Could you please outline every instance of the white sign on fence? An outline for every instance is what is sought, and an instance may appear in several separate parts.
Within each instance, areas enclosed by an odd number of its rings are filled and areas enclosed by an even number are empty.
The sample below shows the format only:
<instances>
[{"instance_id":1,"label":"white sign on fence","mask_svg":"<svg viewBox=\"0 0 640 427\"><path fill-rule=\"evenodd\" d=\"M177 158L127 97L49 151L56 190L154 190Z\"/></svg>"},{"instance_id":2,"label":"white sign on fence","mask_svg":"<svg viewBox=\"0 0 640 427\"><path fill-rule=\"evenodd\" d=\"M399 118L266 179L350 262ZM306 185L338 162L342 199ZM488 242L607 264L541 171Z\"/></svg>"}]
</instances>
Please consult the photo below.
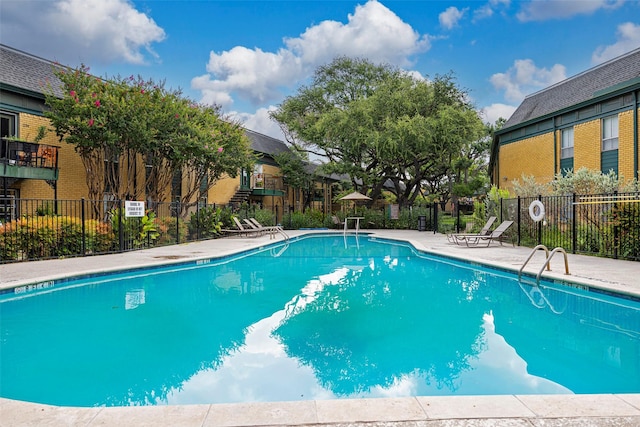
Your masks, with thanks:
<instances>
[{"instance_id":1,"label":"white sign on fence","mask_svg":"<svg viewBox=\"0 0 640 427\"><path fill-rule=\"evenodd\" d=\"M389 218L392 219L396 220L399 219L399 205L397 204L393 204L389 205Z\"/></svg>"},{"instance_id":2,"label":"white sign on fence","mask_svg":"<svg viewBox=\"0 0 640 427\"><path fill-rule=\"evenodd\" d=\"M141 201L125 201L125 217L143 217L145 213L145 202Z\"/></svg>"}]
</instances>

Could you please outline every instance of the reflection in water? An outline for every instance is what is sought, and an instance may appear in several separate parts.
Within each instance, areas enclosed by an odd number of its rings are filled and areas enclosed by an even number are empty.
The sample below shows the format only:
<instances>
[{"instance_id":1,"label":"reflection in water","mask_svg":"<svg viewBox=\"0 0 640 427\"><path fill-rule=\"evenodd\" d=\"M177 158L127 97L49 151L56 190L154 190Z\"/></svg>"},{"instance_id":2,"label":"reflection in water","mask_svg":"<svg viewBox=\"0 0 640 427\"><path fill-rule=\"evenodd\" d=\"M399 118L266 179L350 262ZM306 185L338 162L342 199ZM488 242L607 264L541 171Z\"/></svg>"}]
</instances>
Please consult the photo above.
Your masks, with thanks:
<instances>
[{"instance_id":1,"label":"reflection in water","mask_svg":"<svg viewBox=\"0 0 640 427\"><path fill-rule=\"evenodd\" d=\"M0 303L1 396L53 404L84 406L207 403L417 395L640 392L640 304L560 287L545 286L535 289L484 270L431 259L403 245L381 244L362 237L358 240L339 238L313 238L290 244L286 250L270 248L257 255L192 268L101 279L100 283Z\"/></svg>"}]
</instances>

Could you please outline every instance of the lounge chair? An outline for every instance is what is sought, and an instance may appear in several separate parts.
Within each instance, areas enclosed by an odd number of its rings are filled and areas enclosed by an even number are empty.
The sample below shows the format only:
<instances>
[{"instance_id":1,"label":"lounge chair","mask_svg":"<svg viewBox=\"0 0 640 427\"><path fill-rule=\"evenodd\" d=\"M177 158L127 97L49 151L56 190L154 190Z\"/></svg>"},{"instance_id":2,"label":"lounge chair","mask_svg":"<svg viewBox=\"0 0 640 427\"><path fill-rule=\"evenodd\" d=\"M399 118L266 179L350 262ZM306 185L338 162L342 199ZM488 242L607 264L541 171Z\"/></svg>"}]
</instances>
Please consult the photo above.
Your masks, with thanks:
<instances>
[{"instance_id":1,"label":"lounge chair","mask_svg":"<svg viewBox=\"0 0 640 427\"><path fill-rule=\"evenodd\" d=\"M255 229L251 228L245 228L242 224L238 219L235 215L232 219L238 229L226 229L220 230L228 234L243 236L242 235L249 237L249 236L254 237L261 235Z\"/></svg>"},{"instance_id":2,"label":"lounge chair","mask_svg":"<svg viewBox=\"0 0 640 427\"><path fill-rule=\"evenodd\" d=\"M467 235L464 240L468 247L474 246L478 246L482 241L482 243L486 242L486 248L494 241L499 242L501 246L504 239L503 235L509 228L513 223L513 221L503 221L497 228L487 235ZM511 243L515 245L513 241Z\"/></svg>"},{"instance_id":3,"label":"lounge chair","mask_svg":"<svg viewBox=\"0 0 640 427\"><path fill-rule=\"evenodd\" d=\"M490 230L492 226L496 220L496 216L491 216L479 232L475 234L463 233L453 233L447 234L447 238L449 242L459 244L465 240L466 236L470 236L474 238L479 235L485 235L485 236L490 234Z\"/></svg>"},{"instance_id":4,"label":"lounge chair","mask_svg":"<svg viewBox=\"0 0 640 427\"><path fill-rule=\"evenodd\" d=\"M253 227L255 231L261 230L264 232L269 233L271 238L275 237L275 233L283 231L282 227L277 225L273 226L264 226L260 223L254 218L249 218L244 220L250 227Z\"/></svg>"},{"instance_id":5,"label":"lounge chair","mask_svg":"<svg viewBox=\"0 0 640 427\"><path fill-rule=\"evenodd\" d=\"M275 231L268 227L263 227L258 225L254 223L249 219L243 219L247 229L252 230L256 233L260 235L269 234L272 239L273 236Z\"/></svg>"}]
</instances>

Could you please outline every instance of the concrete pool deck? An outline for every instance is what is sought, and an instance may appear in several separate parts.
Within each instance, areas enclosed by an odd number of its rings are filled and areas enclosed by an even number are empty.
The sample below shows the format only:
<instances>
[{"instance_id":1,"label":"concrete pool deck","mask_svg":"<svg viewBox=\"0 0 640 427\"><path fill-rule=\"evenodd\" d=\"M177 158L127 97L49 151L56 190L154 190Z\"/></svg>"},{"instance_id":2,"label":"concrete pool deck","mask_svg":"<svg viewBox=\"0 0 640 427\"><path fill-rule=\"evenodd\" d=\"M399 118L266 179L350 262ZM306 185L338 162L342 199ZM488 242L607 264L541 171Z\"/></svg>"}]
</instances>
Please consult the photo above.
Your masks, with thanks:
<instances>
[{"instance_id":1,"label":"concrete pool deck","mask_svg":"<svg viewBox=\"0 0 640 427\"><path fill-rule=\"evenodd\" d=\"M86 408L60 407L0 399L0 426L62 425L75 426L154 426L163 425L196 426L289 426L294 425L317 426L425 427L468 426L640 426L640 394L606 394L602 395L523 395L446 397L430 396L378 399L326 400L173 406ZM267 245L283 239L270 240L268 236L253 238L227 238L118 254L0 265L0 290L38 284L68 276L186 261L226 255ZM640 296L640 263L568 254L568 260L571 276L565 276L562 255L558 253L551 263L552 271L543 273L543 277L563 279L579 284L632 295ZM517 271L531 252L531 248L492 244L489 248L469 248L448 243L445 235L407 230L373 230L376 237L408 241L420 250ZM535 275L544 263L544 253L534 255L524 272ZM308 233L304 231L288 232L292 237Z\"/></svg>"}]
</instances>

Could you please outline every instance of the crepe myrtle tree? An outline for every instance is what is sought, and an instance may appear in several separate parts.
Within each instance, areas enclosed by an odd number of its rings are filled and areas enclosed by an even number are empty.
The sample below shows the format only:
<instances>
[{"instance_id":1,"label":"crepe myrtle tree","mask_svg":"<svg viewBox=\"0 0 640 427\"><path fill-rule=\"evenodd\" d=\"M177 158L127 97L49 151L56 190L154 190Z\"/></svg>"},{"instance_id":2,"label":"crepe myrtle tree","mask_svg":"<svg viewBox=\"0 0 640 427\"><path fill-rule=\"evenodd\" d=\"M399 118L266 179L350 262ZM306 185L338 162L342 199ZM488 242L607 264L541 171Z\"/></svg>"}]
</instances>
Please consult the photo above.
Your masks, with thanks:
<instances>
[{"instance_id":1,"label":"crepe myrtle tree","mask_svg":"<svg viewBox=\"0 0 640 427\"><path fill-rule=\"evenodd\" d=\"M208 192L222 176L236 177L241 169L251 170L256 159L250 147L250 142L240 123L222 118L218 108L209 106L191 104L186 127L190 129L185 133L187 137L180 146L184 149L186 154L180 171L185 190L182 195L182 203L192 201L198 192Z\"/></svg>"},{"instance_id":2,"label":"crepe myrtle tree","mask_svg":"<svg viewBox=\"0 0 640 427\"><path fill-rule=\"evenodd\" d=\"M62 85L62 96L57 96L50 85L45 94L49 109L46 114L60 139L75 146L85 168L89 199L100 201L106 192L120 199L135 199L146 198L156 201L168 201L172 178L179 172L185 181L182 201L188 201L201 188L201 184L206 178L206 189L210 188L222 174L236 175L239 164L248 165L252 163L250 144L239 125L223 118L218 107L198 105L183 97L180 91L165 89L164 84L132 76L125 78L119 76L111 79L98 78L89 74L89 68L84 65L74 70L57 66L54 71ZM96 204L96 215L100 209Z\"/></svg>"},{"instance_id":3,"label":"crepe myrtle tree","mask_svg":"<svg viewBox=\"0 0 640 427\"><path fill-rule=\"evenodd\" d=\"M299 89L297 94L286 98L271 115L281 126L289 143L298 149L324 156L329 161L323 167L324 172L350 175L355 188L375 199L386 189L391 189L401 206L410 205L423 190L423 182L431 180L440 180L450 174L452 163L466 145L482 136L483 126L478 114L469 103L466 92L459 88L451 75L437 76L431 80L423 79L389 65L376 65L366 60L341 57L317 69L310 84Z\"/></svg>"}]
</instances>

